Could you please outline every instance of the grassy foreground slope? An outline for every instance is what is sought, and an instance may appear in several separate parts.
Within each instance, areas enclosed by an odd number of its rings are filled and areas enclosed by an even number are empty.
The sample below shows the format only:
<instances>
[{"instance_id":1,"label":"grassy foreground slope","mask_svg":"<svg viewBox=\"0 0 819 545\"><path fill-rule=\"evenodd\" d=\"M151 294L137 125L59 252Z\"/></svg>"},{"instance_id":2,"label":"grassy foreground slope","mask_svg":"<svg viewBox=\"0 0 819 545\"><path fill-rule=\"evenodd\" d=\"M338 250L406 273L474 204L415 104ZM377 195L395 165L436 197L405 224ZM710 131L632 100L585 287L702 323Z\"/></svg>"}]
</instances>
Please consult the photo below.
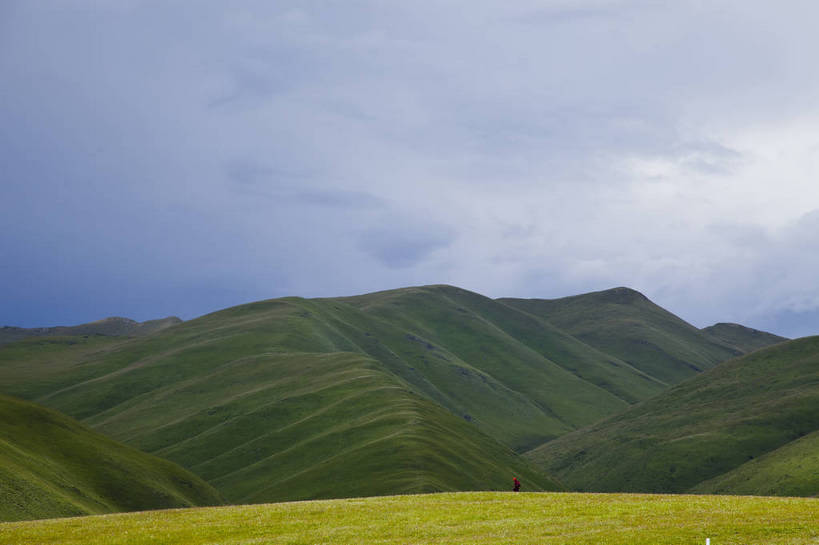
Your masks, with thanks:
<instances>
[{"instance_id":1,"label":"grassy foreground slope","mask_svg":"<svg viewBox=\"0 0 819 545\"><path fill-rule=\"evenodd\" d=\"M819 497L819 430L804 437L786 444L778 449L748 462L729 472L702 483L693 488L693 492L702 493L745 494Z\"/></svg>"},{"instance_id":2,"label":"grassy foreground slope","mask_svg":"<svg viewBox=\"0 0 819 545\"><path fill-rule=\"evenodd\" d=\"M303 502L280 504L180 510L0 524L0 544L35 543L46 545L136 545L160 543L169 545L242 544L351 544L368 543L412 545L417 544L607 544L611 545L704 544L707 537L713 545L809 545L819 541L819 499L712 496L677 496L529 493L452 493L443 494Z\"/></svg>"},{"instance_id":3,"label":"grassy foreground slope","mask_svg":"<svg viewBox=\"0 0 819 545\"><path fill-rule=\"evenodd\" d=\"M772 346L724 363L632 408L627 412L546 444L526 454L542 467L551 471L571 487L578 490L681 492L726 473L819 429L819 337L807 337ZM765 475L761 471L777 468L776 459L767 464L760 460L753 468L760 472L755 478L760 487L725 488L750 493L782 493L775 484L783 482L775 472ZM805 446L794 443L791 448L798 452Z\"/></svg>"},{"instance_id":4,"label":"grassy foreground slope","mask_svg":"<svg viewBox=\"0 0 819 545\"><path fill-rule=\"evenodd\" d=\"M637 291L621 287L603 291L551 300L503 298L497 301L540 317L589 345L617 357L658 380L670 385L675 384L723 361L742 354L742 350L734 346L725 344L658 306Z\"/></svg>"},{"instance_id":5,"label":"grassy foreground slope","mask_svg":"<svg viewBox=\"0 0 819 545\"><path fill-rule=\"evenodd\" d=\"M6 521L175 507L222 504L215 490L199 478L176 465L118 443L59 413L18 399L0 395L0 520Z\"/></svg>"}]
</instances>

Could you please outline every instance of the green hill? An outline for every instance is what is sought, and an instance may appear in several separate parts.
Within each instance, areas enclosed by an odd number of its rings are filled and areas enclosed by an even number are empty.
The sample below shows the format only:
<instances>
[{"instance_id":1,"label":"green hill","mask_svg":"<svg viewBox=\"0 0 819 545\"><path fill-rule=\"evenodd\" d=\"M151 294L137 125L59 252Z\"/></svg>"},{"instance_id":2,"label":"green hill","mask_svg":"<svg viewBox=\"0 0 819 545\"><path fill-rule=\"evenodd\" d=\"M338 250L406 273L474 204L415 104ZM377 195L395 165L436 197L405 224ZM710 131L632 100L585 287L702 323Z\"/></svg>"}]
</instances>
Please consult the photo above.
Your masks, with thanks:
<instances>
[{"instance_id":1,"label":"green hill","mask_svg":"<svg viewBox=\"0 0 819 545\"><path fill-rule=\"evenodd\" d=\"M788 340L789 339L777 335L732 323L718 323L700 330L723 344L734 347L744 353L746 353Z\"/></svg>"},{"instance_id":2,"label":"green hill","mask_svg":"<svg viewBox=\"0 0 819 545\"><path fill-rule=\"evenodd\" d=\"M697 493L759 495L808 496L819 497L819 431L815 431L762 456L749 461L733 470L698 485L691 490Z\"/></svg>"},{"instance_id":3,"label":"green hill","mask_svg":"<svg viewBox=\"0 0 819 545\"><path fill-rule=\"evenodd\" d=\"M615 356L652 377L669 385L675 384L721 362L744 353L741 348L728 344L698 329L658 306L637 291L622 287L603 291L551 300L502 298L497 301L537 316L601 351Z\"/></svg>"},{"instance_id":4,"label":"green hill","mask_svg":"<svg viewBox=\"0 0 819 545\"><path fill-rule=\"evenodd\" d=\"M170 317L142 322L137 322L128 318L116 317L110 317L98 321L74 326L65 326L30 328L7 326L0 328L0 345L30 337L102 335L107 336L144 336L177 324L183 321L176 317Z\"/></svg>"},{"instance_id":5,"label":"green hill","mask_svg":"<svg viewBox=\"0 0 819 545\"><path fill-rule=\"evenodd\" d=\"M723 496L534 493L469 492L283 503L279 504L172 510L55 520L0 524L0 544L36 543L40 545L137 545L157 543L168 545L252 544L343 544L376 543L382 545L463 544L555 545L560 544L655 545L659 543L675 545L705 544L707 538L715 545L815 545L819 537L819 500L807 498L774 498Z\"/></svg>"},{"instance_id":6,"label":"green hill","mask_svg":"<svg viewBox=\"0 0 819 545\"><path fill-rule=\"evenodd\" d=\"M534 489L553 489L558 486L529 467L507 447L488 437L481 429L502 429L503 422L493 411L509 418L507 437L537 433L539 423L570 429L527 397L467 363L442 346L429 348L420 329L406 330L363 312L347 301L288 298L230 308L143 338L34 338L0 347L0 380L15 394L32 398L83 420L94 428L141 449L180 463L214 484L232 501L256 501L441 490L505 488L514 473L524 476ZM616 410L626 403L551 363L549 373L589 394L586 401L595 419L602 411L597 405L598 396ZM430 398L445 399L458 412L446 410ZM540 363L535 354L514 347Z\"/></svg>"},{"instance_id":7,"label":"green hill","mask_svg":"<svg viewBox=\"0 0 819 545\"><path fill-rule=\"evenodd\" d=\"M550 489L558 486L514 454L622 411L666 389L665 382L616 356L582 342L534 312L450 286L424 286L342 298L308 299L289 297L232 307L140 337L66 336L36 337L0 346L0 381L5 392L53 407L121 441L183 465L211 482L231 501L266 501L428 491L507 488L511 472L519 473L536 487ZM642 332L664 331L659 337L669 346L674 335L660 326L671 320L685 334L674 342L693 350L703 347L686 341L690 325L649 304L660 325L650 327L653 313L640 311ZM716 350L708 339L703 346Z\"/></svg>"},{"instance_id":8,"label":"green hill","mask_svg":"<svg viewBox=\"0 0 819 545\"><path fill-rule=\"evenodd\" d=\"M793 474L791 480L781 478L790 471L797 471L798 456L816 442L812 436L799 443L790 443L819 429L819 337L808 337L772 346L724 363L614 417L548 443L528 453L528 457L563 480L570 487L581 490L681 492L691 490L704 481L716 479L700 490L779 494L800 490L797 476ZM742 481L752 470L757 472L752 481ZM814 462L806 461L805 471L810 472ZM743 465L769 453L768 457Z\"/></svg>"},{"instance_id":9,"label":"green hill","mask_svg":"<svg viewBox=\"0 0 819 545\"><path fill-rule=\"evenodd\" d=\"M388 345L391 355L365 341L360 345L372 355L389 364L394 372L456 414L467 414L488 433L519 449L533 445L622 410L631 403L662 391L663 385L618 359L593 349L538 318L474 293L450 286L429 286L386 291L362 296L322 301L338 311L342 302L357 312L346 311L335 321L353 325L358 331L347 329L352 336L375 327L380 345ZM391 354L397 354L402 361L394 362Z\"/></svg>"},{"instance_id":10,"label":"green hill","mask_svg":"<svg viewBox=\"0 0 819 545\"><path fill-rule=\"evenodd\" d=\"M221 500L215 490L199 478L176 465L118 443L57 412L14 398L0 395L0 521L6 521L175 507L219 504Z\"/></svg>"},{"instance_id":11,"label":"green hill","mask_svg":"<svg viewBox=\"0 0 819 545\"><path fill-rule=\"evenodd\" d=\"M396 290L352 298L306 300L289 298L254 303L214 313L145 338L116 342L110 340L66 338L33 339L0 348L0 376L9 393L44 402L83 420L156 387L172 388L176 382L233 360L268 353L354 353L376 359L384 370L418 393L516 449L529 447L620 411L633 402L661 391L664 385L618 359L587 346L536 317L470 292L444 286ZM108 390L118 392L110 398Z\"/></svg>"}]
</instances>

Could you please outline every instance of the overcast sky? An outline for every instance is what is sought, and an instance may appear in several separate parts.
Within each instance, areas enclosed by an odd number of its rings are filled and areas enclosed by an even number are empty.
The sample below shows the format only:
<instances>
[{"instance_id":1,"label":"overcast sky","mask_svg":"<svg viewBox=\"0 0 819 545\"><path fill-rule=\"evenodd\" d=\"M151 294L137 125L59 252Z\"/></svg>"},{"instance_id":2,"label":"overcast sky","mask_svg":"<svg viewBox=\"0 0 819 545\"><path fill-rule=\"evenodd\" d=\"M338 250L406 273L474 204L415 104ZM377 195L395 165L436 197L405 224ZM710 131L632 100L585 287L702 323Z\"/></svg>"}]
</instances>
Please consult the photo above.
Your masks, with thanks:
<instances>
[{"instance_id":1,"label":"overcast sky","mask_svg":"<svg viewBox=\"0 0 819 545\"><path fill-rule=\"evenodd\" d=\"M819 3L811 1L591 1L297 2L1 0L0 19L0 325L38 326L80 323L116 314L141 320L174 314L186 319L239 303L285 295L334 296L431 283L452 284L488 295L551 298L626 285L699 327L729 320L791 336L819 333L819 39Z\"/></svg>"}]
</instances>

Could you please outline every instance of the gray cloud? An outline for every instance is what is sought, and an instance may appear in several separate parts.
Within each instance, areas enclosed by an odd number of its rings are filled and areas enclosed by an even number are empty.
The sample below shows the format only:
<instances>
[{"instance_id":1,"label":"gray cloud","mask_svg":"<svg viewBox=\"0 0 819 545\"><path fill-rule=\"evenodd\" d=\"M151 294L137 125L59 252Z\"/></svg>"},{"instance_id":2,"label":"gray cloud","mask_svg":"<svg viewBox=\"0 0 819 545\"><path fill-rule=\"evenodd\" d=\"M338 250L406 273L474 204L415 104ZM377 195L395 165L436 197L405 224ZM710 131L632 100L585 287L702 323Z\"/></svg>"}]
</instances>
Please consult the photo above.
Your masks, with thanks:
<instances>
[{"instance_id":1,"label":"gray cloud","mask_svg":"<svg viewBox=\"0 0 819 545\"><path fill-rule=\"evenodd\" d=\"M424 224L417 220L390 217L379 224L369 228L361 234L358 245L364 251L389 268L398 269L415 266L420 263L434 251L445 249L452 243L453 235L443 226L431 224Z\"/></svg>"},{"instance_id":2,"label":"gray cloud","mask_svg":"<svg viewBox=\"0 0 819 545\"><path fill-rule=\"evenodd\" d=\"M796 0L785 9L760 2L561 1L408 3L198 2L194 5L140 1L109 3L74 0L57 4L5 1L0 7L0 177L0 281L5 287L0 322L27 325L79 322L117 313L143 319L169 313L190 317L234 303L280 295L340 295L413 284L447 282L493 295L555 296L630 284L699 326L725 319L772 327L783 334L819 330L814 210L818 209L819 75L812 54L818 45L813 26L819 7Z\"/></svg>"},{"instance_id":3,"label":"gray cloud","mask_svg":"<svg viewBox=\"0 0 819 545\"><path fill-rule=\"evenodd\" d=\"M270 167L249 161L231 161L225 170L228 179L233 185L232 190L239 194L265 199L289 206L317 206L347 208L383 208L385 203L367 192L332 189L332 180L330 180L330 188L323 188L309 185L318 181L307 172L289 171L277 171ZM328 181L322 181L326 186Z\"/></svg>"}]
</instances>

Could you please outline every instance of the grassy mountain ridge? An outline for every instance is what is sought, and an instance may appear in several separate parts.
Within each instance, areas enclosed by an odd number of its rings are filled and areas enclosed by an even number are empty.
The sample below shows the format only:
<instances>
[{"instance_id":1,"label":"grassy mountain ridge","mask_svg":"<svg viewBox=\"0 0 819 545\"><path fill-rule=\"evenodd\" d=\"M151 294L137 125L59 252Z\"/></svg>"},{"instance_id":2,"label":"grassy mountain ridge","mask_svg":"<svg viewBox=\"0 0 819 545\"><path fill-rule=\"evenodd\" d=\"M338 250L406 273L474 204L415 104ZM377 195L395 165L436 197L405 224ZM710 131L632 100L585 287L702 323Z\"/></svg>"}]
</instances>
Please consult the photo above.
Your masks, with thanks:
<instances>
[{"instance_id":1,"label":"grassy mountain ridge","mask_svg":"<svg viewBox=\"0 0 819 545\"><path fill-rule=\"evenodd\" d=\"M0 381L4 391L56 408L121 441L176 462L204 477L232 501L264 501L460 489L507 488L511 472L520 474L535 488L552 489L560 486L514 454L626 409L631 404L657 394L666 387L664 381L612 354L586 344L532 310L450 286L420 286L350 297L311 299L287 297L231 307L140 337L67 336L30 338L0 347ZM653 314L640 311L642 332L656 314L680 327L681 320L653 307ZM679 340L692 353L704 346ZM663 329L664 341L674 335Z\"/></svg>"},{"instance_id":2,"label":"grassy mountain ridge","mask_svg":"<svg viewBox=\"0 0 819 545\"><path fill-rule=\"evenodd\" d=\"M210 480L233 502L490 487L506 488L513 473L524 475L533 488L554 488L558 485L531 469L508 449L481 433L467 414L456 416L438 406L358 346L369 341L370 352L395 354L393 365L407 365L390 346L405 356L426 355L430 349L378 320L367 322L371 333L339 319L339 313L353 320L366 319L349 306L338 302L290 298L244 305L209 315L146 338L121 340L92 338L69 340L30 339L0 348L0 374L12 390L37 394L40 401L83 419L89 425L137 447L175 461ZM527 399L461 363L448 351L439 349L444 368L435 371L467 384L466 388L445 380L441 386L458 393L480 389L493 391L496 409L527 411L536 416L539 409ZM24 355L30 354L42 373L34 379ZM454 371L460 364L466 373Z\"/></svg>"},{"instance_id":3,"label":"grassy mountain ridge","mask_svg":"<svg viewBox=\"0 0 819 545\"><path fill-rule=\"evenodd\" d=\"M663 389L664 385L615 357L588 346L536 316L518 310L481 295L451 286L427 286L419 288L392 290L343 299L366 311L423 331L427 336L440 338L448 345L458 344L465 361L482 361L493 348L483 339L497 339L502 347L504 341L511 341L526 351L533 351L571 373L627 402L632 403L650 396ZM475 330L472 338L462 339L466 327ZM530 384L522 380L519 389L526 389ZM478 338L484 342L474 343L474 338Z\"/></svg>"},{"instance_id":4,"label":"grassy mountain ridge","mask_svg":"<svg viewBox=\"0 0 819 545\"><path fill-rule=\"evenodd\" d=\"M526 454L536 463L554 473L572 488L581 490L681 492L689 490L706 480L713 479L819 429L819 337L809 337L775 345L724 363L616 416L548 443Z\"/></svg>"},{"instance_id":5,"label":"grassy mountain ridge","mask_svg":"<svg viewBox=\"0 0 819 545\"><path fill-rule=\"evenodd\" d=\"M174 373L161 380L172 380L204 353L203 362L218 356L214 349L223 351L228 358L267 352L354 352L369 355L423 395L472 422L487 433L514 446L533 445L619 411L630 402L657 393L663 385L617 359L590 348L538 319L464 290L434 287L410 289L355 298L309 300L288 298L249 304L207 315L150 338L132 340L79 358L76 365L56 365L55 358L74 360L55 351L48 356L38 356L38 368L45 371L54 366L54 373L20 379L21 370L45 345L14 345L0 351L0 378L6 377L11 393L44 401L83 419L141 389L150 388L151 380L142 377L144 360L173 362ZM106 403L99 400L106 390L99 382L117 384ZM87 378L95 380L93 392L82 385ZM69 397L77 398L67 405L51 401ZM554 362L543 353L555 353ZM61 385L70 388L58 394Z\"/></svg>"},{"instance_id":6,"label":"grassy mountain ridge","mask_svg":"<svg viewBox=\"0 0 819 545\"><path fill-rule=\"evenodd\" d=\"M31 328L25 328L6 326L0 328L0 345L30 337L67 336L102 335L107 336L144 336L183 322L177 317L169 317L141 322L121 317L110 317L104 319L80 325Z\"/></svg>"},{"instance_id":7,"label":"grassy mountain ridge","mask_svg":"<svg viewBox=\"0 0 819 545\"><path fill-rule=\"evenodd\" d=\"M175 507L220 504L221 500L215 490L199 478L176 465L118 443L59 413L21 400L0 395L0 520L4 521Z\"/></svg>"},{"instance_id":8,"label":"grassy mountain ridge","mask_svg":"<svg viewBox=\"0 0 819 545\"><path fill-rule=\"evenodd\" d=\"M603 352L614 355L650 376L668 385L675 384L721 362L744 353L740 348L724 344L655 304L639 292L621 287L602 291L551 300L502 298L497 301L540 317L585 343Z\"/></svg>"}]
</instances>

